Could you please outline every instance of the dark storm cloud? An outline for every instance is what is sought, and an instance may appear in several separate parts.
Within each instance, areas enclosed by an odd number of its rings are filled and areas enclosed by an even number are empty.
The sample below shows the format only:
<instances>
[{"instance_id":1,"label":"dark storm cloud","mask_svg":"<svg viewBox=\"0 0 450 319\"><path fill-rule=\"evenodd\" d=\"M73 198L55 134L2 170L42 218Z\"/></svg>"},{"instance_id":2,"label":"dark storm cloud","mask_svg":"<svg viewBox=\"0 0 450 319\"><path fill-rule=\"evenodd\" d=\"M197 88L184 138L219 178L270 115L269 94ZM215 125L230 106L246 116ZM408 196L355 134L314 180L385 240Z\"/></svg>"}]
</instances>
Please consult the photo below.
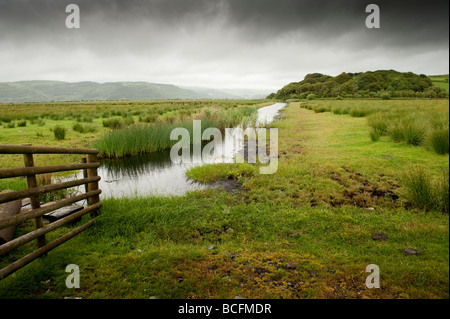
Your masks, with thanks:
<instances>
[{"instance_id":1,"label":"dark storm cloud","mask_svg":"<svg viewBox=\"0 0 450 319\"><path fill-rule=\"evenodd\" d=\"M344 33L351 33L357 31L364 31L364 22L367 15L364 10L368 4L374 3L379 5L381 9L382 28L376 32L371 33L373 39L385 39L393 45L404 45L409 41L415 43L422 41L439 44L448 43L448 14L449 4L448 0L415 1L395 0L335 0L331 1L325 0L283 0L279 1L265 0L248 1L236 0L229 0L230 15L230 23L241 25L245 27L251 27L253 32L258 30L261 37L268 33L274 36L287 32L299 30L306 31L314 37L325 39L329 39Z\"/></svg>"},{"instance_id":2,"label":"dark storm cloud","mask_svg":"<svg viewBox=\"0 0 450 319\"><path fill-rule=\"evenodd\" d=\"M68 80L95 80L99 81L142 80L185 84L239 86L245 85L263 87L275 87L292 80L300 80L306 73L317 71L332 74L344 71L360 71L379 68L394 68L405 71L448 73L448 53L449 37L448 16L449 0L410 1L402 0L130 0L0 0L0 59L4 65L0 71L0 81L42 78ZM68 30L64 24L66 18L65 7L71 3L79 4L81 11L81 30ZM381 7L381 29L369 30L365 27L366 6L372 2Z\"/></svg>"},{"instance_id":3,"label":"dark storm cloud","mask_svg":"<svg viewBox=\"0 0 450 319\"><path fill-rule=\"evenodd\" d=\"M64 9L67 4L76 3L81 7L86 28L95 33L96 28L102 30L105 26L112 29L123 28L131 31L135 26L147 21L160 25L162 34L166 30L180 27L191 28L199 25L206 28L221 16L231 28L236 28L241 36L254 41L263 41L292 32L298 31L309 34L309 39L321 41L332 39L347 33L364 32L365 8L369 3L377 3L382 9L382 29L371 33L365 32L367 38L399 46L418 43L437 44L448 43L448 14L449 4L448 0L411 1L399 0L246 0L120 0L99 0L95 1L81 0L50 1L0 0L0 24L2 37L15 36L32 36L44 31L49 39L64 34L66 30L58 28L66 16Z\"/></svg>"}]
</instances>

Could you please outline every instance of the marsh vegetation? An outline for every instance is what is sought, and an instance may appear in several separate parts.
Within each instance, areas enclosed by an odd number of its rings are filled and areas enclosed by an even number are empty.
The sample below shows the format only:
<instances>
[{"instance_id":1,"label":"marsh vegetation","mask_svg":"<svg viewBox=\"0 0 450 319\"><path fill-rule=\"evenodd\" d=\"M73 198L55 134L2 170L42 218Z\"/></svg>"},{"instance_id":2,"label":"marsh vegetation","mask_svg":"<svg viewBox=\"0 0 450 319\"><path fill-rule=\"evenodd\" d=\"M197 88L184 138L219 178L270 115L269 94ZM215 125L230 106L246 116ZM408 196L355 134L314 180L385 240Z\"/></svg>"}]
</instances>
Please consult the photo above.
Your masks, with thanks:
<instances>
[{"instance_id":1,"label":"marsh vegetation","mask_svg":"<svg viewBox=\"0 0 450 319\"><path fill-rule=\"evenodd\" d=\"M448 133L432 137L449 128L444 123L448 115L448 100L347 100L343 99L292 101L283 111L283 119L270 125L279 129L279 169L276 175L257 175L258 165L240 164L213 164L192 168L186 175L202 184L225 179L241 184L241 188L231 192L207 188L190 192L182 196L139 196L105 199L102 216L94 226L44 258L36 261L0 283L0 297L27 298L60 298L68 296L90 298L233 298L237 295L252 298L448 298L448 226ZM96 107L95 103L87 105L93 112L80 112L84 116L97 114L84 121L63 116L58 120L42 117L43 125L27 123L27 135L20 135L15 128L0 128L2 143L28 142L72 146L92 146L116 135L114 144L129 143L135 136L155 134L152 140L164 141L162 131L196 117L215 125L234 123L234 119L252 118L254 108L264 105L265 101L242 103L234 101L216 102L207 101L202 104L170 111L169 102L160 105L162 113L147 110L149 117L134 109L134 124L117 128L103 127L103 119L123 118L122 111L133 105ZM66 291L64 267L69 263L79 264L84 278L81 290ZM373 263L383 269L383 289L365 290L366 266ZM50 131L57 123L67 128L66 140L56 141ZM137 140L134 149L148 151L168 146L161 142L145 145ZM97 131L82 133L72 130L76 123L96 125ZM2 188L18 189L24 186L24 181L19 179L0 183ZM1 266L34 247L30 245L1 259ZM17 159L4 157L0 162L6 167L13 165ZM404 253L405 248L418 249L422 255L410 256ZM382 232L388 235L385 241L374 240L373 235ZM22 234L32 224L23 224L16 230ZM434 137L443 148L433 146ZM132 153L125 146L121 154ZM50 162L68 160L53 157ZM24 120L18 116L10 121ZM370 136L376 131L379 137Z\"/></svg>"}]
</instances>

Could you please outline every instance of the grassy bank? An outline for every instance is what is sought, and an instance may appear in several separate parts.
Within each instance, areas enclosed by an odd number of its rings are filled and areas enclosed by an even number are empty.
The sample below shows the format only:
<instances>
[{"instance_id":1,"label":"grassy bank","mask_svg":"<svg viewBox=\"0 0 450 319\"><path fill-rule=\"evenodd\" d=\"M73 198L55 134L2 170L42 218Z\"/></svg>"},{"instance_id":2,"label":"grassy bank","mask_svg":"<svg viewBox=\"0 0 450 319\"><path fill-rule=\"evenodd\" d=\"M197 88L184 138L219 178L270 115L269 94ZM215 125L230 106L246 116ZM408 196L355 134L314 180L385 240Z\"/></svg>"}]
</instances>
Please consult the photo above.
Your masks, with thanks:
<instances>
[{"instance_id":1,"label":"grassy bank","mask_svg":"<svg viewBox=\"0 0 450 319\"><path fill-rule=\"evenodd\" d=\"M311 110L317 113L332 112L335 114L348 115L355 117L367 117L370 128L370 136L373 141L377 141L385 135L395 142L402 142L414 146L423 146L441 155L449 154L449 114L448 101L444 100L400 100L386 101L368 100L364 101L352 100L323 100L306 103L302 103L301 107Z\"/></svg>"},{"instance_id":2,"label":"grassy bank","mask_svg":"<svg viewBox=\"0 0 450 319\"><path fill-rule=\"evenodd\" d=\"M104 298L233 298L238 295L249 298L448 298L449 272L449 215L433 207L427 210L415 206L408 196L408 188L403 178L414 167L420 166L430 179L438 181L442 176L442 169L449 166L449 155L439 155L422 147L413 147L384 138L375 143L370 139L367 119L329 113L317 113L300 107L300 103L293 103L284 110L284 120L274 123L279 129L279 169L276 175L256 175L251 168L242 166L209 166L189 171L190 176L204 182L227 177L237 178L246 191L232 194L213 190L198 191L182 197L115 199L105 201L102 216L92 228L11 276L0 282L0 297L29 298L61 298L65 297ZM70 290L65 287L65 267L69 264L80 265L81 289ZM365 288L366 266L377 263L381 271L381 290ZM380 232L387 234L388 240L380 241L372 240L372 235ZM404 248L418 249L422 255L405 255ZM1 265L17 256L9 255L0 260Z\"/></svg>"}]
</instances>

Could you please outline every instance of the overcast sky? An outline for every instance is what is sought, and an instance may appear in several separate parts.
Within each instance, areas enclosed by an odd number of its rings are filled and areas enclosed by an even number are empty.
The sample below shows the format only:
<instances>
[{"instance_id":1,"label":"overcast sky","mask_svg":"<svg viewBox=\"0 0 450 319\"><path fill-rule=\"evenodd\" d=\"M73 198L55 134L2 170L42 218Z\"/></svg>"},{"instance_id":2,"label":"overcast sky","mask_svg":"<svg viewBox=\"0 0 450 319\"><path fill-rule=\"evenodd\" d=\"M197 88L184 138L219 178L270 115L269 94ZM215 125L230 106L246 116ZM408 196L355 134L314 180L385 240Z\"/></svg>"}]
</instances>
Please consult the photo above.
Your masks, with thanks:
<instances>
[{"instance_id":1,"label":"overcast sky","mask_svg":"<svg viewBox=\"0 0 450 319\"><path fill-rule=\"evenodd\" d=\"M260 88L274 91L291 82L302 80L306 74L316 72L334 75L344 72L357 72L381 69L392 69L431 75L449 73L449 0L406 1L394 0L145 0L0 0L0 82L28 80L92 81L101 82L138 81L219 88ZM364 8L371 3L379 4L381 11L381 29L366 29L365 22L367 15ZM65 23L67 15L64 8L71 3L79 4L81 12L81 29L67 29Z\"/></svg>"}]
</instances>

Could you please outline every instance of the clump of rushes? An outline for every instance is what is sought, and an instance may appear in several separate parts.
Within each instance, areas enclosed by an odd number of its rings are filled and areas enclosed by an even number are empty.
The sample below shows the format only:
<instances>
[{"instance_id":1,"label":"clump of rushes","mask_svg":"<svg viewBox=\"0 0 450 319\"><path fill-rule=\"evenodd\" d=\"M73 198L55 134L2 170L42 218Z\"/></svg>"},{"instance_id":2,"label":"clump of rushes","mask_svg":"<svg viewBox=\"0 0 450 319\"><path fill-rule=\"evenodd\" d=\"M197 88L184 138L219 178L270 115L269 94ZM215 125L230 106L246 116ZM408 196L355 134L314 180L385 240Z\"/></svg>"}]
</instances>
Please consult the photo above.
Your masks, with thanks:
<instances>
[{"instance_id":1,"label":"clump of rushes","mask_svg":"<svg viewBox=\"0 0 450 319\"><path fill-rule=\"evenodd\" d=\"M108 158L119 158L141 154L150 153L169 149L178 142L176 141L170 141L170 133L176 128L186 128L192 137L193 127L192 120L176 123L174 116L169 114L164 120L164 122L157 122L156 124L148 126L137 126L113 130L96 142L93 146L100 150L100 156ZM256 122L257 114L257 108L251 107L246 108L242 108L223 110L216 112L211 112L209 117L202 119L202 131L207 128L216 128L223 131L227 128L231 128L241 123L245 125ZM103 120L104 125L109 120Z\"/></svg>"},{"instance_id":2,"label":"clump of rushes","mask_svg":"<svg viewBox=\"0 0 450 319\"><path fill-rule=\"evenodd\" d=\"M25 120L21 120L23 121L19 121L17 125L19 126L17 127L26 127L27 125L27 121Z\"/></svg>"},{"instance_id":3,"label":"clump of rushes","mask_svg":"<svg viewBox=\"0 0 450 319\"><path fill-rule=\"evenodd\" d=\"M145 123L155 123L157 120L158 116L155 114L147 114L147 115L139 117L139 121Z\"/></svg>"},{"instance_id":4,"label":"clump of rushes","mask_svg":"<svg viewBox=\"0 0 450 319\"><path fill-rule=\"evenodd\" d=\"M125 127L125 122L123 118L122 118L114 117L116 118L111 118L104 120L103 121L103 126L107 128L110 128L114 130L117 130L122 128Z\"/></svg>"},{"instance_id":5,"label":"clump of rushes","mask_svg":"<svg viewBox=\"0 0 450 319\"><path fill-rule=\"evenodd\" d=\"M53 129L54 136L56 140L64 140L66 136L67 130L65 127L59 126L55 126Z\"/></svg>"},{"instance_id":6,"label":"clump of rushes","mask_svg":"<svg viewBox=\"0 0 450 319\"><path fill-rule=\"evenodd\" d=\"M370 130L370 136L372 141L375 142L379 141L381 137L381 134L376 130L372 128Z\"/></svg>"},{"instance_id":7,"label":"clump of rushes","mask_svg":"<svg viewBox=\"0 0 450 319\"><path fill-rule=\"evenodd\" d=\"M389 134L395 142L405 142L410 145L417 146L421 144L425 137L426 129L423 123L419 120L412 117L408 117L391 124L389 130Z\"/></svg>"},{"instance_id":8,"label":"clump of rushes","mask_svg":"<svg viewBox=\"0 0 450 319\"><path fill-rule=\"evenodd\" d=\"M429 173L421 166L413 166L410 170L403 175L402 180L403 185L405 188L405 195L409 202L415 207L429 211L430 210L438 210L448 213L449 209L449 174L448 170L444 171L440 180L434 181Z\"/></svg>"},{"instance_id":9,"label":"clump of rushes","mask_svg":"<svg viewBox=\"0 0 450 319\"><path fill-rule=\"evenodd\" d=\"M43 125L45 125L45 121L43 119L39 118L35 119L33 119L29 122L33 125L45 126Z\"/></svg>"},{"instance_id":10,"label":"clump of rushes","mask_svg":"<svg viewBox=\"0 0 450 319\"><path fill-rule=\"evenodd\" d=\"M446 128L436 129L431 132L427 138L427 143L431 149L435 152L440 155L444 155L449 154L449 129L448 127Z\"/></svg>"},{"instance_id":11,"label":"clump of rushes","mask_svg":"<svg viewBox=\"0 0 450 319\"><path fill-rule=\"evenodd\" d=\"M71 128L75 131L81 133L92 133L97 131L97 126L93 124L85 124L77 123Z\"/></svg>"},{"instance_id":12,"label":"clump of rushes","mask_svg":"<svg viewBox=\"0 0 450 319\"><path fill-rule=\"evenodd\" d=\"M193 130L193 122L186 122L177 124L158 124L150 126L140 126L124 129L111 131L101 139L94 143L94 147L100 150L100 156L108 158L120 158L170 149L178 141L170 141L171 132L176 128L184 128L188 130L191 137ZM217 127L214 123L209 120L202 120L202 133L206 128L213 127Z\"/></svg>"},{"instance_id":13,"label":"clump of rushes","mask_svg":"<svg viewBox=\"0 0 450 319\"><path fill-rule=\"evenodd\" d=\"M449 213L449 173L448 169L444 169L440 180L437 185L437 194L436 198L438 206L439 207L440 207L443 212L448 213Z\"/></svg>"},{"instance_id":14,"label":"clump of rushes","mask_svg":"<svg viewBox=\"0 0 450 319\"><path fill-rule=\"evenodd\" d=\"M368 122L370 129L370 134L372 141L376 142L377 141L383 136L387 134L388 130L388 121L387 117L380 113L376 113L371 115L368 117Z\"/></svg>"},{"instance_id":15,"label":"clump of rushes","mask_svg":"<svg viewBox=\"0 0 450 319\"><path fill-rule=\"evenodd\" d=\"M15 128L16 123L13 121L12 121L8 123L6 127L9 128Z\"/></svg>"}]
</instances>

